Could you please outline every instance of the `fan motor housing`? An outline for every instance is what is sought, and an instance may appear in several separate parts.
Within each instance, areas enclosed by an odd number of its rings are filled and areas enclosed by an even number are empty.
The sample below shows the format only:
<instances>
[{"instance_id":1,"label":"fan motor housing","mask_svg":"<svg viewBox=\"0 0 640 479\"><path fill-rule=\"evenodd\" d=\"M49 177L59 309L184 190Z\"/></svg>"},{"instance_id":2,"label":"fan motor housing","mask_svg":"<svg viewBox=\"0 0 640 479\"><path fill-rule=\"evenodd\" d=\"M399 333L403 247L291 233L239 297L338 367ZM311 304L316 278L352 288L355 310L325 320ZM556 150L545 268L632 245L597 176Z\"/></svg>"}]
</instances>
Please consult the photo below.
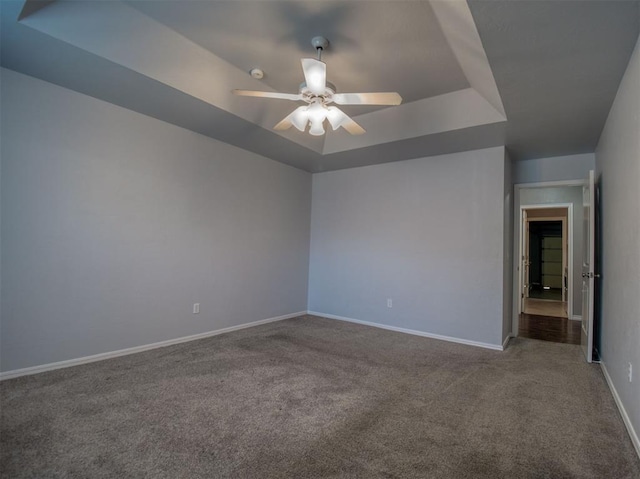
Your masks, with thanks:
<instances>
[{"instance_id":1,"label":"fan motor housing","mask_svg":"<svg viewBox=\"0 0 640 479\"><path fill-rule=\"evenodd\" d=\"M303 100L309 103L315 98L319 97L323 99L323 102L328 103L332 101L332 96L337 92L335 85L327 81L326 83L325 92L321 95L317 95L311 92L307 87L306 81L301 83L299 89L300 94L303 95Z\"/></svg>"}]
</instances>

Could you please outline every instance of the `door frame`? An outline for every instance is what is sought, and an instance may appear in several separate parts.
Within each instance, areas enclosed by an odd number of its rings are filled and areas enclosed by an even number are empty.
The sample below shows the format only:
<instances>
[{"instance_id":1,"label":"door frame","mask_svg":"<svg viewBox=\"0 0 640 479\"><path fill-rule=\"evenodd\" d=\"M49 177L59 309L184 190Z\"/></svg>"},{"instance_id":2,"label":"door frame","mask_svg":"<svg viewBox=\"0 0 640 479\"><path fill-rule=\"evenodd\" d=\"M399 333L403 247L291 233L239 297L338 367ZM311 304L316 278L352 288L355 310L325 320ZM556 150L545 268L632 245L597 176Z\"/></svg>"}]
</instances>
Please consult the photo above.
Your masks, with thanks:
<instances>
[{"instance_id":1,"label":"door frame","mask_svg":"<svg viewBox=\"0 0 640 479\"><path fill-rule=\"evenodd\" d=\"M573 203L546 203L544 204L534 204L520 205L520 213L519 218L521 235L519 243L518 268L518 322L520 313L523 309L523 304L524 298L522 293L524 285L524 272L520 267L524 258L524 245L526 241L523 234L525 227L525 221L529 223L533 221L562 221L563 225L563 236L566 230L567 257L564 258L565 253L563 248L563 263L567 263L567 315L568 319L572 319L573 315L573 217ZM564 217L544 217L524 218L524 211L535 209L566 209L567 211L567 221L565 226Z\"/></svg>"},{"instance_id":2,"label":"door frame","mask_svg":"<svg viewBox=\"0 0 640 479\"><path fill-rule=\"evenodd\" d=\"M513 232L512 245L513 250L511 255L514 260L512 266L513 275L512 302L512 324L511 337L518 337L519 325L520 289L519 291L521 254L520 249L520 230L521 226L520 215L520 192L524 189L555 187L581 187L585 185L585 181L581 179L575 180L565 180L544 182L524 183L514 184Z\"/></svg>"}]
</instances>

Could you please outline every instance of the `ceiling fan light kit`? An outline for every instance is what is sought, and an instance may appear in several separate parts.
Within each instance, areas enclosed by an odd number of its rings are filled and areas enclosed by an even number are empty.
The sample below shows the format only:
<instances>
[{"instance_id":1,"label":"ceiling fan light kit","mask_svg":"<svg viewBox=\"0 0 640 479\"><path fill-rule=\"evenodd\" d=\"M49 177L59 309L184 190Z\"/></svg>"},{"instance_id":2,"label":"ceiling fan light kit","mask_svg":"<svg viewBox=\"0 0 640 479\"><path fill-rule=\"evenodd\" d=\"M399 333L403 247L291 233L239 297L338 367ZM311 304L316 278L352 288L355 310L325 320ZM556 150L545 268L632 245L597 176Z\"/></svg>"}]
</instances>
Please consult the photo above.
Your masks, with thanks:
<instances>
[{"instance_id":1,"label":"ceiling fan light kit","mask_svg":"<svg viewBox=\"0 0 640 479\"><path fill-rule=\"evenodd\" d=\"M329 44L327 39L320 36L312 37L311 44L316 48L318 59L305 58L301 60L305 81L300 85L299 94L293 94L244 90L232 90L235 95L244 96L303 101L307 104L297 108L274 127L275 130L285 130L293 126L299 130L304 132L309 124L309 135L320 136L325 134L324 123L326 119L334 130L343 128L353 135L364 134L365 130L341 110L330 103L342 105L399 105L402 100L401 96L395 92L361 93L336 93L336 86L326 81L326 64L320 60L322 52ZM263 74L259 69L253 69L250 74L255 78L254 71L258 70Z\"/></svg>"}]
</instances>

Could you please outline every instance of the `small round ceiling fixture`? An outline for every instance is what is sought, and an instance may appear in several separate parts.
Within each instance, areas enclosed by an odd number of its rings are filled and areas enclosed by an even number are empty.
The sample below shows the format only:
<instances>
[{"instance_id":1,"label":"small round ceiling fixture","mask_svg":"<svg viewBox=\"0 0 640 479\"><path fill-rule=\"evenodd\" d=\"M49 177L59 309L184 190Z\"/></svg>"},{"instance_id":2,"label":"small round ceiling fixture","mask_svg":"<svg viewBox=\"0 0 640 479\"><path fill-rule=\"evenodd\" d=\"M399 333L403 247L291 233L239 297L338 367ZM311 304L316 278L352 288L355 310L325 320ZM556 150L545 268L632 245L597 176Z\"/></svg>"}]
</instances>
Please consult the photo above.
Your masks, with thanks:
<instances>
[{"instance_id":1,"label":"small round ceiling fixture","mask_svg":"<svg viewBox=\"0 0 640 479\"><path fill-rule=\"evenodd\" d=\"M262 79L264 76L264 71L259 68L254 68L250 70L250 74L252 78L257 79Z\"/></svg>"}]
</instances>

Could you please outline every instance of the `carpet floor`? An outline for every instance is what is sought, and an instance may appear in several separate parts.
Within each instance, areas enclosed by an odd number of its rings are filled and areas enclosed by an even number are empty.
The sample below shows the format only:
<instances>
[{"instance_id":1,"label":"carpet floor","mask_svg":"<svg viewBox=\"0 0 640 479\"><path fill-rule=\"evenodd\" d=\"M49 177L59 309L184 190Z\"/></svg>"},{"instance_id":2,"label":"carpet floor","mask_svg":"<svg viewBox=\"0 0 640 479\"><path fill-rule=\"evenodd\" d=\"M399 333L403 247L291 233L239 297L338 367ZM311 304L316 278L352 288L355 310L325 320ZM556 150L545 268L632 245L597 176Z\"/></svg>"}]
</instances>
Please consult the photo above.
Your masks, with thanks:
<instances>
[{"instance_id":1,"label":"carpet floor","mask_svg":"<svg viewBox=\"0 0 640 479\"><path fill-rule=\"evenodd\" d=\"M505 353L413 336L327 319L305 316L147 352L1 382L0 476L8 478L387 478L640 478L640 463L599 367L583 363L579 346L526 339L513 339Z\"/></svg>"}]
</instances>

